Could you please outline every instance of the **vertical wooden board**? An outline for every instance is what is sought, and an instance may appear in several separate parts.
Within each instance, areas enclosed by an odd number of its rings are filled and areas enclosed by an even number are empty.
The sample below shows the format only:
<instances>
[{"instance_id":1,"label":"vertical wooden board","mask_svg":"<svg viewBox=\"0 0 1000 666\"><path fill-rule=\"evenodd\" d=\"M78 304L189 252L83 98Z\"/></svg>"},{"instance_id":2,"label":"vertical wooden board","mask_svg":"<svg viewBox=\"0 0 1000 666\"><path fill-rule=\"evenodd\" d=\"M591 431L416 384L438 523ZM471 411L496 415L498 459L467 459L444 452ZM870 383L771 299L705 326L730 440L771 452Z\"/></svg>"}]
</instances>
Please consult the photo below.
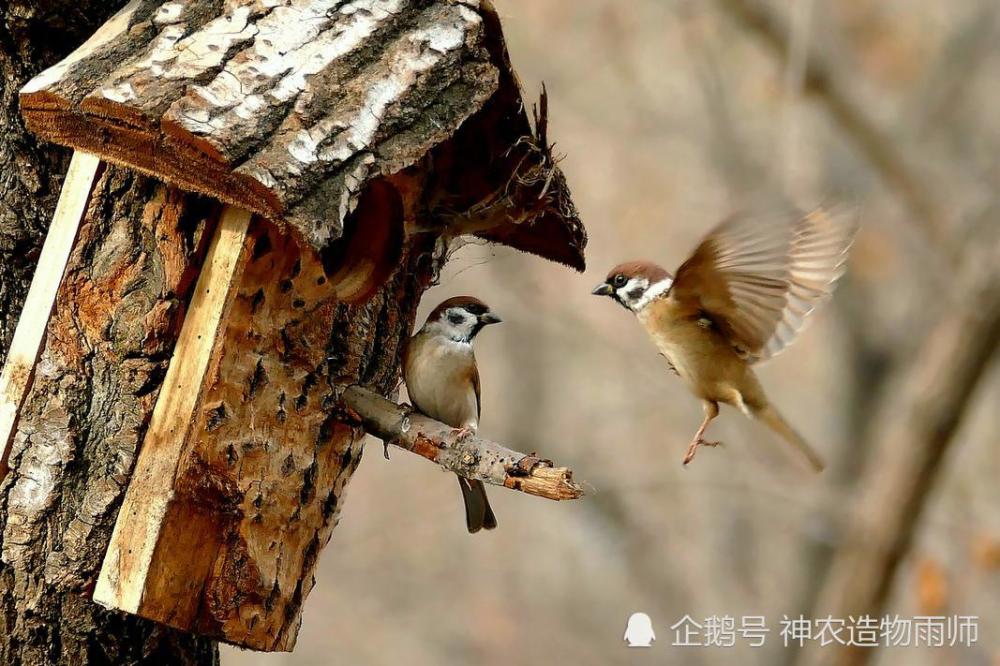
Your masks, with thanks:
<instances>
[{"instance_id":1,"label":"vertical wooden board","mask_svg":"<svg viewBox=\"0 0 1000 666\"><path fill-rule=\"evenodd\" d=\"M2 450L0 461L0 478L6 475L10 446L15 433L18 414L26 394L56 296L97 174L100 161L96 156L78 151L73 156L61 191L59 200L16 328L0 378L0 446Z\"/></svg>"},{"instance_id":2,"label":"vertical wooden board","mask_svg":"<svg viewBox=\"0 0 1000 666\"><path fill-rule=\"evenodd\" d=\"M349 307L341 298L346 288L330 279L319 256L262 219L250 235L248 257L219 336L219 352L208 373L184 449L169 479L172 489L146 568L136 614L173 626L257 650L292 650L319 554L335 526L347 484L361 457L363 433L337 421L334 406L340 384L366 380L386 390L397 382L395 360L410 328L413 312L400 310L414 284L413 257L404 253L398 270L366 302ZM366 358L372 348L381 348L383 361L373 365ZM122 539L116 543L119 550L137 546ZM95 597L103 603L107 593L100 589ZM139 476L131 484L144 484Z\"/></svg>"},{"instance_id":3,"label":"vertical wooden board","mask_svg":"<svg viewBox=\"0 0 1000 666\"><path fill-rule=\"evenodd\" d=\"M134 473L120 511L94 594L94 600L103 605L134 613L139 613L163 525L174 497L178 467L196 431L197 415L211 373L221 351L221 337L247 257L250 212L227 206L223 211L200 275L148 428Z\"/></svg>"},{"instance_id":4,"label":"vertical wooden board","mask_svg":"<svg viewBox=\"0 0 1000 666\"><path fill-rule=\"evenodd\" d=\"M229 321L217 382L211 388L201 410L203 423L196 449L207 470L234 483L240 519L229 525L212 573L206 583L201 625L245 646L265 650L291 650L296 637L302 601L307 594L318 553L333 526L344 487L360 457L361 437L330 419L334 386L328 375L327 347L331 335L351 336L337 313L344 311L337 295L341 291L328 280L318 256L269 226L246 270Z\"/></svg>"},{"instance_id":5,"label":"vertical wooden board","mask_svg":"<svg viewBox=\"0 0 1000 666\"><path fill-rule=\"evenodd\" d=\"M0 539L0 561L70 589L91 589L95 581L146 430L222 206L190 196L118 168L100 169L50 316L35 371L19 413L10 455L11 470L4 482L7 517ZM36 543L49 543L44 568L31 563ZM68 482L83 454L91 465L78 484ZM40 490L38 479L48 480Z\"/></svg>"},{"instance_id":6,"label":"vertical wooden board","mask_svg":"<svg viewBox=\"0 0 1000 666\"><path fill-rule=\"evenodd\" d=\"M198 386L185 387L201 394L174 420L184 426L176 449L171 448L153 480L147 462L137 464L94 597L99 602L175 627L257 650L290 650L294 646L304 601L309 592L318 556L336 524L347 484L359 461L364 440L361 431L338 422L335 407L340 385L363 381L385 392L397 383L397 359L411 327L418 293L432 276L420 259L432 247L433 239L415 249L395 248L394 270L384 277L355 260L353 242L323 258L265 220L259 220L247 236L244 265L232 279L228 305L215 330L214 351ZM379 217L401 229L403 212L397 202L388 209L374 208L362 226L378 225ZM163 425L154 422L143 446L143 456L161 444ZM199 306L194 304L182 325L175 356L187 353L186 331ZM162 498L155 514L128 497ZM180 391L173 376L165 378L156 409L162 411L163 391ZM363 284L347 269L358 265ZM350 306L345 300L349 297L362 299Z\"/></svg>"}]
</instances>

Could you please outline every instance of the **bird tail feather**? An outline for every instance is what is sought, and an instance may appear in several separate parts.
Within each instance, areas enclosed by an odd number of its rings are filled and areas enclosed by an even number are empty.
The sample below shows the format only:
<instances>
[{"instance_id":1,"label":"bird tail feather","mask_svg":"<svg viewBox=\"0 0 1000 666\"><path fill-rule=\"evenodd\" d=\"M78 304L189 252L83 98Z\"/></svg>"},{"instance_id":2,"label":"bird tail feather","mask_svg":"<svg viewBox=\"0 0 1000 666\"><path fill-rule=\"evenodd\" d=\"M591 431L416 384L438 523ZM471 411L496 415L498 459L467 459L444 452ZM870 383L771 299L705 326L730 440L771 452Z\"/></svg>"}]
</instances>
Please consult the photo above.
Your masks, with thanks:
<instances>
[{"instance_id":1,"label":"bird tail feather","mask_svg":"<svg viewBox=\"0 0 1000 666\"><path fill-rule=\"evenodd\" d=\"M471 533L475 533L483 529L491 530L497 527L497 521L488 500L483 482L478 480L471 480L458 476L459 484L461 488L466 512L467 529Z\"/></svg>"},{"instance_id":2,"label":"bird tail feather","mask_svg":"<svg viewBox=\"0 0 1000 666\"><path fill-rule=\"evenodd\" d=\"M794 448L808 463L815 472L821 472L826 467L822 458L788 423L772 406L768 405L755 412L755 416Z\"/></svg>"}]
</instances>

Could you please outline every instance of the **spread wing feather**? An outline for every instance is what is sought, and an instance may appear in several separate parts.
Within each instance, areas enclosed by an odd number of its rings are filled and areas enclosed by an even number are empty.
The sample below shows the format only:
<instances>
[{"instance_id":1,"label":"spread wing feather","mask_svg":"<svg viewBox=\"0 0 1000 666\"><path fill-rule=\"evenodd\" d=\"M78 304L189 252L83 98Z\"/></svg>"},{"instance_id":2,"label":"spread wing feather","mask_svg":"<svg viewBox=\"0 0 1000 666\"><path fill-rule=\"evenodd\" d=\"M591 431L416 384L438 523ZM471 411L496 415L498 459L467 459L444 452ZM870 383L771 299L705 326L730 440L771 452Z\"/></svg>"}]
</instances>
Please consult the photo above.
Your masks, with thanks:
<instances>
[{"instance_id":1,"label":"spread wing feather","mask_svg":"<svg viewBox=\"0 0 1000 666\"><path fill-rule=\"evenodd\" d=\"M819 208L805 215L789 210L734 215L718 225L679 268L670 293L672 297L689 308L708 315L730 339L735 347L752 363L770 359L788 346L802 329L810 313L831 296L835 282L844 272L848 250L856 230L855 216L848 210L831 211Z\"/></svg>"}]
</instances>

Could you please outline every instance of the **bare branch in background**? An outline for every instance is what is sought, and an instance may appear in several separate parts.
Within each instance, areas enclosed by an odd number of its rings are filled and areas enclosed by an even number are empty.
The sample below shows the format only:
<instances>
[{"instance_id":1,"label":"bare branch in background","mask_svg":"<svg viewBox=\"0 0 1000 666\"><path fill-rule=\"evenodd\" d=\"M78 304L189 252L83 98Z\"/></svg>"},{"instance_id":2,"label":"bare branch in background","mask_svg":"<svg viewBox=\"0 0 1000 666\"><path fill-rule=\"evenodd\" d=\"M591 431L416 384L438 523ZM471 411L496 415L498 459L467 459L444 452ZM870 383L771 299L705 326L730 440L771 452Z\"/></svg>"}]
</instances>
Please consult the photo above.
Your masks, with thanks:
<instances>
[{"instance_id":1,"label":"bare branch in background","mask_svg":"<svg viewBox=\"0 0 1000 666\"><path fill-rule=\"evenodd\" d=\"M914 535L957 432L971 404L971 398L997 350L1000 339L1000 275L985 261L975 261L970 257L966 259L970 279L963 305L957 310L947 307L916 353L898 371L874 422L875 450L860 479L848 530L834 556L813 617L881 616L900 564L909 552ZM804 652L800 662L808 664L865 664L872 651L843 647ZM987 252L998 244L984 244Z\"/></svg>"},{"instance_id":2,"label":"bare branch in background","mask_svg":"<svg viewBox=\"0 0 1000 666\"><path fill-rule=\"evenodd\" d=\"M342 397L343 404L357 415L368 433L425 458L461 476L555 500L577 499L583 496L582 488L573 481L571 469L553 466L551 462L534 456L516 452L472 434L467 434L415 412L411 412L371 391L358 386L352 386L346 389Z\"/></svg>"},{"instance_id":3,"label":"bare branch in background","mask_svg":"<svg viewBox=\"0 0 1000 666\"><path fill-rule=\"evenodd\" d=\"M733 117L731 100L712 47L704 30L700 29L698 21L690 5L680 5L679 18L685 25L683 42L694 73L693 79L704 100L704 112L709 128L704 140L708 155L726 185L732 199L737 200L764 188L771 190L775 186L769 179L773 176L748 150L746 141Z\"/></svg>"},{"instance_id":4,"label":"bare branch in background","mask_svg":"<svg viewBox=\"0 0 1000 666\"><path fill-rule=\"evenodd\" d=\"M950 133L954 142L973 140L974 132L969 132L969 126L954 122L982 68L995 48L996 41L998 9L996 3L987 0L966 18L947 38L923 83L912 100L905 104L906 109L912 109L913 117L906 120L908 129L912 136L920 136L930 132L941 131Z\"/></svg>"},{"instance_id":5,"label":"bare branch in background","mask_svg":"<svg viewBox=\"0 0 1000 666\"><path fill-rule=\"evenodd\" d=\"M784 94L782 115L783 121L779 127L781 151L781 166L783 170L783 181L788 195L793 197L800 190L799 149L802 119L799 107L801 94L805 84L806 66L808 61L813 7L813 0L805 0L793 4L788 56L785 60L785 69L783 79Z\"/></svg>"},{"instance_id":6,"label":"bare branch in background","mask_svg":"<svg viewBox=\"0 0 1000 666\"><path fill-rule=\"evenodd\" d=\"M932 245L940 245L946 240L944 210L929 193L932 189L912 170L891 138L886 135L853 99L830 65L815 48L808 48L804 76L804 90L813 96L823 105L871 166L889 187L898 194ZM789 31L783 21L757 0L717 0L718 5L772 49L784 61L788 60L791 50Z\"/></svg>"}]
</instances>

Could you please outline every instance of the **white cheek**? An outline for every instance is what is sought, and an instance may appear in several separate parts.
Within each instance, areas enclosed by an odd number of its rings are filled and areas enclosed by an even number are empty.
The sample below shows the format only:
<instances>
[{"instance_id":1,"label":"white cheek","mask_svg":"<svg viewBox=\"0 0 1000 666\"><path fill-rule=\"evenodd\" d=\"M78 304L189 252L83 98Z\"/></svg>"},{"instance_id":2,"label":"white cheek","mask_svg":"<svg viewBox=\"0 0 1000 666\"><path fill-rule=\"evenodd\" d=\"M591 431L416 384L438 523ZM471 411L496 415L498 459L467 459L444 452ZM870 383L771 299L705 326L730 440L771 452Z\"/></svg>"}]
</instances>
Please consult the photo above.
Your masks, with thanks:
<instances>
[{"instance_id":1,"label":"white cheek","mask_svg":"<svg viewBox=\"0 0 1000 666\"><path fill-rule=\"evenodd\" d=\"M632 293L636 291L643 295L648 285L648 281L644 278L631 278L625 285L618 290L619 296L624 303L633 309L638 309L642 296L633 296Z\"/></svg>"},{"instance_id":2,"label":"white cheek","mask_svg":"<svg viewBox=\"0 0 1000 666\"><path fill-rule=\"evenodd\" d=\"M646 280L642 280L646 289L640 297L630 304L635 310L641 310L652 302L665 294L671 287L673 280L668 277L654 283L650 285Z\"/></svg>"},{"instance_id":3,"label":"white cheek","mask_svg":"<svg viewBox=\"0 0 1000 666\"><path fill-rule=\"evenodd\" d=\"M658 298L666 293L671 287L673 282L672 278L667 277L649 286L649 287L644 295L644 299L649 302Z\"/></svg>"}]
</instances>

